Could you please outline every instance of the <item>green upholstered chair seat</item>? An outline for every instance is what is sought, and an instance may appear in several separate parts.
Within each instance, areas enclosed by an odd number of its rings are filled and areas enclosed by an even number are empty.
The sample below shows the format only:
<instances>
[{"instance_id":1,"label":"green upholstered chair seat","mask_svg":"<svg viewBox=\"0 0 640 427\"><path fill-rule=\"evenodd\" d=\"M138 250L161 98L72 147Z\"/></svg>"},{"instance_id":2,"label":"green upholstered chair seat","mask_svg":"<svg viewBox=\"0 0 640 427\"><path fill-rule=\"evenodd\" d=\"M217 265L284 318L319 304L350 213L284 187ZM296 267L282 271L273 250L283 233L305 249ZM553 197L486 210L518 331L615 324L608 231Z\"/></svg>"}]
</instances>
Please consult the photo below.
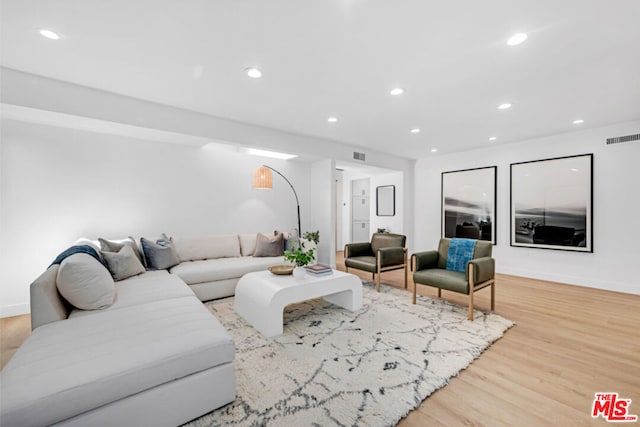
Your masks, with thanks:
<instances>
[{"instance_id":1,"label":"green upholstered chair seat","mask_svg":"<svg viewBox=\"0 0 640 427\"><path fill-rule=\"evenodd\" d=\"M374 273L377 267L376 262L376 256L359 256L357 257L353 257L345 259L345 265L348 267L366 271Z\"/></svg>"},{"instance_id":2,"label":"green upholstered chair seat","mask_svg":"<svg viewBox=\"0 0 640 427\"><path fill-rule=\"evenodd\" d=\"M414 273L414 282L421 284L432 286L447 290L465 294L469 294L469 284L464 273L442 269L435 268L433 269L422 270Z\"/></svg>"}]
</instances>

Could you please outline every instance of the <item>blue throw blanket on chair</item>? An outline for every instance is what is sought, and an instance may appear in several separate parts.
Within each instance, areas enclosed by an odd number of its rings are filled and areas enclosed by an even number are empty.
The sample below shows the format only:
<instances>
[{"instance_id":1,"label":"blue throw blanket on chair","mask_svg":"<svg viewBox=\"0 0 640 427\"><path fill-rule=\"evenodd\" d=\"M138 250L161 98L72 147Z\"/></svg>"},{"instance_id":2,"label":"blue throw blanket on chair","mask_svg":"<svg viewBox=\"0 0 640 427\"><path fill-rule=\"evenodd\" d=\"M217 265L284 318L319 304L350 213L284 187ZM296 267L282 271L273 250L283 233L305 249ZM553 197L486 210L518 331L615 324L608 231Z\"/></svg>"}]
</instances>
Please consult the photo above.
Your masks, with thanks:
<instances>
[{"instance_id":1,"label":"blue throw blanket on chair","mask_svg":"<svg viewBox=\"0 0 640 427\"><path fill-rule=\"evenodd\" d=\"M104 266L104 263L94 248L88 245L76 245L72 246L59 254L49 267L55 264L59 264L66 258L74 254L79 253L84 253L92 256Z\"/></svg>"},{"instance_id":2,"label":"blue throw blanket on chair","mask_svg":"<svg viewBox=\"0 0 640 427\"><path fill-rule=\"evenodd\" d=\"M464 273L466 269L467 262L471 260L473 257L476 241L472 239L456 238L451 239L447 257L446 269Z\"/></svg>"}]
</instances>

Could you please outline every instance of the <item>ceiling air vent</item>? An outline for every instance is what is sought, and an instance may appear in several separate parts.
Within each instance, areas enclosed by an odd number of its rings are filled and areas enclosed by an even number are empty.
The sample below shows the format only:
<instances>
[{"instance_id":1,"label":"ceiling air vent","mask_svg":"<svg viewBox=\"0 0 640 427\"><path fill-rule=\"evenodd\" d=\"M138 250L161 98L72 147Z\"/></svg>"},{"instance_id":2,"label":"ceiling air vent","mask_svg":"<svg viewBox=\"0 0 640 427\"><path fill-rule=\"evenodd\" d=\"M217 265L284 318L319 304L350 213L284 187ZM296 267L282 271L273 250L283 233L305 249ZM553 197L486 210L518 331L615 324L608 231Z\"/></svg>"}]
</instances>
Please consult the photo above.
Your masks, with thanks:
<instances>
[{"instance_id":1,"label":"ceiling air vent","mask_svg":"<svg viewBox=\"0 0 640 427\"><path fill-rule=\"evenodd\" d=\"M353 152L353 158L357 160L365 161L365 153L355 152Z\"/></svg>"},{"instance_id":2,"label":"ceiling air vent","mask_svg":"<svg viewBox=\"0 0 640 427\"><path fill-rule=\"evenodd\" d=\"M606 145L607 145L630 142L636 141L640 141L640 134L633 134L635 135L630 135L617 137L607 138L606 141Z\"/></svg>"}]
</instances>

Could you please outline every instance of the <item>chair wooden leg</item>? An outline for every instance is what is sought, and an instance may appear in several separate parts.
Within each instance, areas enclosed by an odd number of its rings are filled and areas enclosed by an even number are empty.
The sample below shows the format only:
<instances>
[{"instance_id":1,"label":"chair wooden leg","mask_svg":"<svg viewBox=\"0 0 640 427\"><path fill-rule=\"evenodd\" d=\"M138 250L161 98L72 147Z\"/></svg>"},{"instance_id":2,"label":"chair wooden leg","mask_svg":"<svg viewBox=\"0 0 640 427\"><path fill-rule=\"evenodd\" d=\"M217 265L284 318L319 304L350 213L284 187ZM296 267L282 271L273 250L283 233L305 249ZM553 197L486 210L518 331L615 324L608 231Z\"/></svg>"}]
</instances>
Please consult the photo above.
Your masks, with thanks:
<instances>
[{"instance_id":1,"label":"chair wooden leg","mask_svg":"<svg viewBox=\"0 0 640 427\"><path fill-rule=\"evenodd\" d=\"M494 312L495 310L495 281L491 286L491 312Z\"/></svg>"},{"instance_id":2,"label":"chair wooden leg","mask_svg":"<svg viewBox=\"0 0 640 427\"><path fill-rule=\"evenodd\" d=\"M408 287L408 271L409 265L407 255L407 248L405 248L404 251L404 286L406 290Z\"/></svg>"},{"instance_id":3,"label":"chair wooden leg","mask_svg":"<svg viewBox=\"0 0 640 427\"><path fill-rule=\"evenodd\" d=\"M404 274L404 288L407 289L408 287L408 266L405 259Z\"/></svg>"},{"instance_id":4,"label":"chair wooden leg","mask_svg":"<svg viewBox=\"0 0 640 427\"><path fill-rule=\"evenodd\" d=\"M440 298L442 297L442 292L441 288L437 288L437 297Z\"/></svg>"},{"instance_id":5,"label":"chair wooden leg","mask_svg":"<svg viewBox=\"0 0 640 427\"><path fill-rule=\"evenodd\" d=\"M412 304L416 304L416 292L417 284L414 279L413 283L412 298ZM416 261L415 257L412 257L412 271L415 272L416 270Z\"/></svg>"},{"instance_id":6,"label":"chair wooden leg","mask_svg":"<svg viewBox=\"0 0 640 427\"><path fill-rule=\"evenodd\" d=\"M474 265L470 262L468 268L468 272L469 290L468 288L469 296L469 312L468 319L472 321L474 317L473 314L473 300L475 289L475 276Z\"/></svg>"},{"instance_id":7,"label":"chair wooden leg","mask_svg":"<svg viewBox=\"0 0 640 427\"><path fill-rule=\"evenodd\" d=\"M380 287L381 271L381 255L379 250L375 258L377 259L376 264L377 268L376 273L377 271L376 290L378 292L380 292Z\"/></svg>"}]
</instances>

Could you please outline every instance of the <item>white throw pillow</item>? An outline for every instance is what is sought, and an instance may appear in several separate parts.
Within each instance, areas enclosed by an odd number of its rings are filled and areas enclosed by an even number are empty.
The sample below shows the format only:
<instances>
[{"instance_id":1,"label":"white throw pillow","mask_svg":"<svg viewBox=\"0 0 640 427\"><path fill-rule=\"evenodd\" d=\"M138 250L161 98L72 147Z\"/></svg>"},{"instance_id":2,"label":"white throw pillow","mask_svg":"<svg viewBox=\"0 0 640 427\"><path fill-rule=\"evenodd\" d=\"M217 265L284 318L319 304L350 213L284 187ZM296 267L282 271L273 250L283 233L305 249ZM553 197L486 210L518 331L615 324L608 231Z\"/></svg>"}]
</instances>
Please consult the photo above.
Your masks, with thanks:
<instances>
[{"instance_id":1,"label":"white throw pillow","mask_svg":"<svg viewBox=\"0 0 640 427\"><path fill-rule=\"evenodd\" d=\"M239 237L241 252L241 256L252 256L255 250L256 242L256 232L251 234L240 234Z\"/></svg>"},{"instance_id":2,"label":"white throw pillow","mask_svg":"<svg viewBox=\"0 0 640 427\"><path fill-rule=\"evenodd\" d=\"M70 303L78 309L88 310L103 309L109 307L114 301L116 294L115 284L108 270L94 258L88 254L78 253L65 258L60 265L56 281L57 287L61 295Z\"/></svg>"}]
</instances>

